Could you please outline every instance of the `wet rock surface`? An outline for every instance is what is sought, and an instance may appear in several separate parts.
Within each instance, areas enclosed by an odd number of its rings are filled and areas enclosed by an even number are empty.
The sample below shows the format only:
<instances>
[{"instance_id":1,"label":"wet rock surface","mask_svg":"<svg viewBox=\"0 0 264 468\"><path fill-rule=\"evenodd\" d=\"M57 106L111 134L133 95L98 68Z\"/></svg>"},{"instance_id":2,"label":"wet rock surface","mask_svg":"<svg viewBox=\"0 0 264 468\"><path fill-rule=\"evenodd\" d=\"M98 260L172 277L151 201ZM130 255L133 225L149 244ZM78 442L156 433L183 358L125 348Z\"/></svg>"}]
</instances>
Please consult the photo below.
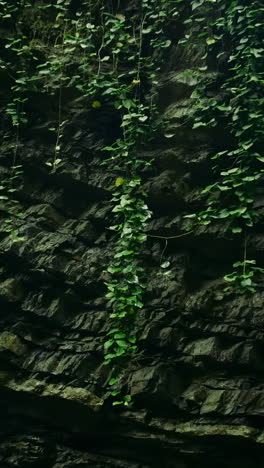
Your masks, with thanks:
<instances>
[{"instance_id":1,"label":"wet rock surface","mask_svg":"<svg viewBox=\"0 0 264 468\"><path fill-rule=\"evenodd\" d=\"M167 120L170 137L156 142L142 156L155 160L144 176L144 186L153 215L148 227L148 240L142 258L148 277L144 308L138 320L136 330L141 351L129 363L124 383L133 398L133 407L128 410L115 410L108 401L107 379L110 371L102 366L104 337L109 327L109 307L105 298L105 270L111 258L115 237L108 229L113 220L109 188L117 175L101 166L101 148L110 141L118 125L104 109L87 111L84 102L73 94L65 102L65 114L68 120L62 166L52 175L44 163L55 147L47 137L47 130L52 124L52 101L36 95L35 106L46 125L36 125L21 136L20 158L24 173L17 196L23 215L16 221L19 234L25 240L13 243L0 224L0 413L0 468L103 468L107 467L134 468L164 467L169 468L260 468L264 463L264 300L263 283L252 297L223 294L223 275L229 273L232 261L243 254L243 243L231 239L224 224L192 231L181 216L201 206L200 188L210 177L209 153L220 146L221 135L217 138L207 130L193 130L189 122L193 114L191 94L200 81L199 73L193 75L172 57L169 70L160 77L158 88L161 115ZM248 239L249 257L264 259L263 234L257 232ZM0 173L6 173L6 148L3 142ZM0 210L1 220L6 218L8 207L1 203ZM262 207L263 193L255 203Z\"/></svg>"}]
</instances>

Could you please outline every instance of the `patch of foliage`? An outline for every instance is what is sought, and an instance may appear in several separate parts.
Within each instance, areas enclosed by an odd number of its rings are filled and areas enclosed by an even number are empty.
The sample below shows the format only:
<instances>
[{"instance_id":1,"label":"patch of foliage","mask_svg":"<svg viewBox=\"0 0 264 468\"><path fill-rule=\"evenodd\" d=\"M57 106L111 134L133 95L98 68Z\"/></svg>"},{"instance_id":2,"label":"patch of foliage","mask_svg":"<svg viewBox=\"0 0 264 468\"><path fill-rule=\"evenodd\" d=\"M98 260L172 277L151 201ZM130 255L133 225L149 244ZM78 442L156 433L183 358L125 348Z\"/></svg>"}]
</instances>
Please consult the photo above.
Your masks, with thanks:
<instances>
[{"instance_id":1,"label":"patch of foliage","mask_svg":"<svg viewBox=\"0 0 264 468\"><path fill-rule=\"evenodd\" d=\"M262 128L263 114L263 61L264 57L263 38L263 18L264 8L262 2L258 0L252 1L199 0L191 2L190 18L185 21L190 31L180 43L195 47L200 44L204 50L199 69L204 72L208 71L211 56L216 54L218 61L224 60L225 73L217 77L220 82L220 92L218 97L209 97L214 87L215 79L206 80L202 87L196 89L192 96L196 103L196 116L193 128L206 127L212 128L221 126L228 129L232 137L232 141L227 143L228 148L213 155L212 159L216 163L213 169L215 182L203 188L202 194L206 196L206 208L198 213L188 215L197 225L208 225L214 222L226 220L229 224L231 232L235 235L244 233L245 245L249 231L264 218L255 207L256 196L263 178L263 168L264 158L261 152L263 145L263 132ZM264 272L263 268L257 268L254 260L248 260L245 255L244 261L234 263L234 272L224 277L230 284L229 291L234 284L236 292L256 292L254 277Z\"/></svg>"}]
</instances>

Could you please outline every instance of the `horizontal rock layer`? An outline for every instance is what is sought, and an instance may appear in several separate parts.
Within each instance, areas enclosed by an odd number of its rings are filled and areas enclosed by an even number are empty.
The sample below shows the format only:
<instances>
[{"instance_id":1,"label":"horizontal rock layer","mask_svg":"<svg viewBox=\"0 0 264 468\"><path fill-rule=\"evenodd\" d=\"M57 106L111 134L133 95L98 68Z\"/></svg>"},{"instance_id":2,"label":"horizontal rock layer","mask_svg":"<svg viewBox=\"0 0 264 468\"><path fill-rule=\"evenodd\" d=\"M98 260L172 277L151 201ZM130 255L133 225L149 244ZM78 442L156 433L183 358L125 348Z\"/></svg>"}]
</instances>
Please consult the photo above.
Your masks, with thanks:
<instances>
[{"instance_id":1,"label":"horizontal rock layer","mask_svg":"<svg viewBox=\"0 0 264 468\"><path fill-rule=\"evenodd\" d=\"M243 239L232 239L225 224L193 230L183 215L200 209L204 204L199 189L211 179L210 153L220 149L227 129L192 129L193 102L190 96L202 79L199 73L192 73L191 57L183 54L176 41L172 46L170 60L160 77L158 85L160 116L167 121L169 138L161 138L143 151L142 157L155 160L143 175L148 204L153 214L148 226L148 241L141 258L147 274L145 306L138 319L136 332L140 349L124 373L124 384L133 397L133 406L128 410L112 408L106 383L110 372L102 365L105 334L109 329L109 307L105 298L106 267L111 260L115 236L109 229L113 220L111 194L108 188L118 176L110 168L101 166L102 148L118 130L118 123L111 109L87 109L87 103L75 90L67 89L62 106L64 118L68 120L64 133L63 165L52 175L45 164L55 147L47 129L54 124L54 96L39 93L30 100L29 112L40 115L39 120L23 133L19 142L19 160L23 167L23 175L17 195L22 216L16 221L18 233L25 240L15 243L6 234L3 222L0 227L0 365L1 423L0 468L103 468L107 467L138 468L160 467L173 468L259 468L264 463L264 368L263 357L264 337L263 282L253 297L223 295L223 276L230 272L232 262L243 255ZM264 259L264 236L257 228L248 239L248 257ZM1 173L4 178L8 172L9 144L2 140ZM2 220L6 219L9 205L1 201L0 214ZM263 211L263 192L256 203Z\"/></svg>"}]
</instances>

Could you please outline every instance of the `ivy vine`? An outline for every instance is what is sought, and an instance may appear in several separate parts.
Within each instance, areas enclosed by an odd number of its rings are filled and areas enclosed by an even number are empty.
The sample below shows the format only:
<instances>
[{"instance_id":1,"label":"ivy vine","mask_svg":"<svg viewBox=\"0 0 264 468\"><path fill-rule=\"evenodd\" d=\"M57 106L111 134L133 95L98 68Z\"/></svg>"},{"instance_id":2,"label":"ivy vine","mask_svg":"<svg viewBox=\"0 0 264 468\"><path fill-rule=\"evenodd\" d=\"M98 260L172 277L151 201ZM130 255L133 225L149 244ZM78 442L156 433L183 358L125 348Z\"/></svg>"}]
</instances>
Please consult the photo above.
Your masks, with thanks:
<instances>
[{"instance_id":1,"label":"ivy vine","mask_svg":"<svg viewBox=\"0 0 264 468\"><path fill-rule=\"evenodd\" d=\"M68 122L63 115L64 91L66 87L76 87L91 108L99 112L108 104L120 114L120 135L113 143L102 150L107 166L113 171L112 198L115 223L112 227L114 242L113 258L107 269L106 294L112 324L105 341L105 363L110 369L111 377L108 383L114 405L129 404L132 398L120 389L122 369L137 350L135 330L136 320L144 304L145 276L140 257L147 238L145 232L150 213L143 188L143 171L150 163L138 156L140 148L153 139L161 129L157 117L155 91L161 66L171 42L166 35L167 23L179 18L180 12L185 12L186 35L178 44L197 51L201 48L204 52L198 56L197 68L199 73L205 73L203 83L192 95L195 108L194 130L200 127L217 127L219 123L229 130L232 139L218 154L211 154L214 162L214 180L201 191L206 205L202 211L187 215L197 225L209 225L214 222L228 221L231 236L240 236L243 243L244 258L234 263L232 272L226 275L227 290L249 293L256 291L258 277L264 270L256 264L256 260L246 258L249 232L263 219L255 206L255 199L263 177L262 133L263 101L261 94L263 83L262 63L264 50L262 46L263 29L262 18L264 9L260 0L139 0L136 14L129 15L111 0L85 0L79 8L72 10L70 0L57 0L39 3L37 20L31 2L23 0L13 2L0 0L0 19L13 31L6 39L5 47L7 58L0 61L0 68L6 70L12 82L12 97L6 107L6 114L12 127L13 157L10 178L2 183L0 199L9 200L13 197L23 168L18 163L20 134L22 127L31 123L26 111L30 91L42 90L53 93L56 101L57 115L56 122L48 130L54 134L54 151L44 163L52 174L63 166L64 131ZM33 18L34 30L30 36L21 23L17 29L13 26L21 14L25 18ZM225 71L216 74L209 73L211 60L214 55ZM16 238L16 232L11 225L6 228ZM15 217L22 214L15 208ZM12 224L11 217L5 224ZM45 54L41 53L44 42Z\"/></svg>"},{"instance_id":2,"label":"ivy vine","mask_svg":"<svg viewBox=\"0 0 264 468\"><path fill-rule=\"evenodd\" d=\"M205 210L186 216L194 219L195 224L205 225L226 220L232 233L236 235L243 234L244 252L243 260L233 263L234 271L224 277L229 284L225 291L232 290L243 293L252 293L256 291L256 284L255 280L264 269L256 266L256 260L247 259L247 241L250 230L263 220L263 216L255 207L256 196L262 180L264 158L261 152L263 141L263 132L261 128L263 117L263 99L262 95L263 79L262 67L264 54L263 41L263 14L264 10L261 0L251 1L197 0L191 2L191 15L185 22L189 26L189 31L180 43L195 46L203 44L204 54L201 58L199 70L208 73L211 55L217 54L217 59L225 69L224 74L219 73L217 78L205 79L204 84L192 94L196 104L196 116L193 128L222 126L227 128L232 136L232 143L228 142L228 148L211 156L216 163L213 169L215 181L203 189L202 194L207 197ZM219 92L216 97L208 97L214 91L216 80L220 81Z\"/></svg>"},{"instance_id":3,"label":"ivy vine","mask_svg":"<svg viewBox=\"0 0 264 468\"><path fill-rule=\"evenodd\" d=\"M151 214L146 204L140 173L149 163L138 158L137 152L143 138L148 141L158 129L156 121L156 109L152 94L148 102L141 97L141 85L151 87L155 85L162 58L161 54L170 44L163 31L165 21L168 12L169 2L160 6L159 1L142 1L140 20L130 24L123 15L117 16L124 28L116 27L121 33L118 39L118 65L117 60L113 60L115 81L112 81L110 88L104 91L103 95L115 95L115 106L120 112L123 137L118 139L113 146L103 148L110 153L110 157L106 162L115 162L114 169L122 173L122 177L117 177L113 195L114 208L113 212L121 216L120 223L111 227L119 235L115 247L115 253L112 263L107 270L112 279L106 283L108 290L107 297L112 308L113 327L108 333L108 339L105 344L106 354L105 363L110 364L113 370L109 384L116 386L120 379L120 369L129 356L133 355L137 351L136 338L133 331L137 315L143 306L143 295L145 287L144 271L139 262L139 257L147 237L144 233L147 221ZM123 58L124 64L134 61L135 65L130 72L131 78L130 83L122 84L123 74L118 74L118 67L122 65L120 54L126 39L130 46ZM123 395L119 388L112 390L112 396L119 397L113 403L114 405L129 404L131 399L130 395ZM143 46L147 53L143 54ZM170 12L178 13L174 9Z\"/></svg>"},{"instance_id":4,"label":"ivy vine","mask_svg":"<svg viewBox=\"0 0 264 468\"><path fill-rule=\"evenodd\" d=\"M13 79L12 98L6 108L6 113L17 132L17 142L21 127L32 124L25 110L28 100L28 91L42 90L53 94L57 105L57 121L49 130L55 136L54 153L45 163L52 173L59 171L63 164L64 130L67 121L64 117L64 90L69 86L75 86L91 107L99 112L108 104L120 114L120 136L113 144L102 149L106 157L104 163L116 173L112 188L115 220L116 224L111 227L115 240L113 259L107 270L108 277L106 298L111 311L112 324L105 343L105 364L109 365L112 374L109 384L112 388L111 395L115 398L114 405L129 404L131 396L121 393L119 387L120 371L129 357L137 351L134 329L136 318L143 305L143 295L145 287L144 271L140 263L140 255L146 239L144 232L150 213L145 201L145 194L142 188L142 172L150 163L138 157L138 149L151 140L159 129L155 99L155 89L165 49L171 44L164 31L166 23L178 15L177 0L140 0L136 14L131 16L121 9L119 3L114 7L112 1L99 1L85 0L80 7L73 11L70 0L57 0L50 2L39 2L37 18L30 2L23 0L11 3L1 0L3 18L11 27L20 18L20 26L14 35L7 38L6 49L9 55L9 60L0 64ZM24 27L31 18L33 26ZM40 59L44 54L45 60Z\"/></svg>"}]
</instances>

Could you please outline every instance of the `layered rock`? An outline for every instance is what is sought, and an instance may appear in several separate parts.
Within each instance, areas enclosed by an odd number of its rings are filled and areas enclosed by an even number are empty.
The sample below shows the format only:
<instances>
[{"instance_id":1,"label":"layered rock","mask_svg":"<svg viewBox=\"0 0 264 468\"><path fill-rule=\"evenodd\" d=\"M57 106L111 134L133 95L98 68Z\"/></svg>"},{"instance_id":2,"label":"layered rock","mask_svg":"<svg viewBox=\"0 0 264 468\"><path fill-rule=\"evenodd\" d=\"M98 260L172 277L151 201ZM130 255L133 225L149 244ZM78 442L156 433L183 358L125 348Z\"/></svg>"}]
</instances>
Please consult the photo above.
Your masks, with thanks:
<instances>
[{"instance_id":1,"label":"layered rock","mask_svg":"<svg viewBox=\"0 0 264 468\"><path fill-rule=\"evenodd\" d=\"M103 343L109 327L109 306L105 298L106 268L111 258L115 237L108 228L112 223L112 203L108 187L117 175L101 166L101 148L110 141L118 126L112 112L104 108L87 110L85 100L68 89L63 102L63 114L68 121L64 134L63 164L54 175L50 173L44 162L54 149L54 142L49 140L48 128L53 126L53 102L38 94L28 111L40 115L41 124L32 125L22 136L19 145L19 156L24 172L17 196L23 214L17 221L17 229L23 241L14 243L2 227L0 247L1 266L0 301L0 363L1 427L0 468L85 468L124 467L211 468L259 468L264 460L263 394L264 370L262 352L264 339L263 284L252 297L223 294L223 276L230 271L232 261L243 254L243 245L230 237L225 224L193 230L182 216L199 208L203 202L198 189L211 178L210 153L221 147L227 129L192 129L193 103L191 93L201 80L199 73L192 73L192 63L188 62L177 42L172 47L170 64L163 71L158 84L160 114L168 126L165 136L148 147L142 156L155 160L143 175L148 204L153 213L148 229L148 241L141 258L148 277L144 308L138 319L136 332L141 349L124 371L123 384L133 396L133 407L126 409L112 409L107 382L110 370L103 366ZM262 233L257 231L247 240L250 255L263 259L264 239ZM1 173L6 174L9 148L3 141ZM6 219L6 204L1 203L1 218ZM257 203L262 210L263 196L260 192Z\"/></svg>"}]
</instances>

